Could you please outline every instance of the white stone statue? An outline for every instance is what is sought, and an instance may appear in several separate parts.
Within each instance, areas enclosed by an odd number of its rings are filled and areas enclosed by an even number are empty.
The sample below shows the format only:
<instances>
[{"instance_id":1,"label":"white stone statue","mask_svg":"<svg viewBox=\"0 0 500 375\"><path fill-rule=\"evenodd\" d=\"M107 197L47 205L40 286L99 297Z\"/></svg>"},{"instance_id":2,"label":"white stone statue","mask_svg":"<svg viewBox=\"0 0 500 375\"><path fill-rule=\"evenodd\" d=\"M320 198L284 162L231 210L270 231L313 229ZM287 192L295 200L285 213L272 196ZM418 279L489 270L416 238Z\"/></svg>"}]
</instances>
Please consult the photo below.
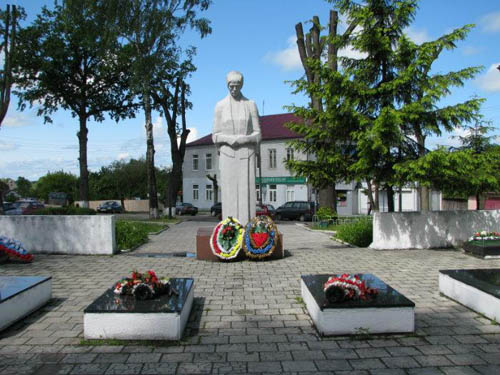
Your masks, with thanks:
<instances>
[{"instance_id":1,"label":"white stone statue","mask_svg":"<svg viewBox=\"0 0 500 375\"><path fill-rule=\"evenodd\" d=\"M255 185L256 155L261 138L261 133L257 107L254 101L249 100L242 95L243 77L241 73L232 70L225 77L230 94L216 104L213 128L213 140L219 152L219 172L220 180L219 184L221 189L222 217L226 218L230 216L239 220L244 226L256 214L256 194Z\"/></svg>"}]
</instances>

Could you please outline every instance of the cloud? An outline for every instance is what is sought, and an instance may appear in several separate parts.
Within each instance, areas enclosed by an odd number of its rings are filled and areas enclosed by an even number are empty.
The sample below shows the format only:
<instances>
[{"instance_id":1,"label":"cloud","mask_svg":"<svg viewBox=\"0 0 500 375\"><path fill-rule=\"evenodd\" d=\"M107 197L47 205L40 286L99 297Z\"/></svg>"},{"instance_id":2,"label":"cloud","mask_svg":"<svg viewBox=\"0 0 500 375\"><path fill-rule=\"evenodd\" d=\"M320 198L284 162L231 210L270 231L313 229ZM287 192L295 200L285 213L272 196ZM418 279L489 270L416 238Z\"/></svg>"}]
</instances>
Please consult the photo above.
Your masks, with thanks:
<instances>
[{"instance_id":1,"label":"cloud","mask_svg":"<svg viewBox=\"0 0 500 375\"><path fill-rule=\"evenodd\" d=\"M282 70L289 71L297 70L302 69L302 65L296 42L297 39L296 36L290 36L287 41L287 46L285 49L273 52L269 52L264 56L264 60L272 63L272 64L280 66Z\"/></svg>"},{"instance_id":2,"label":"cloud","mask_svg":"<svg viewBox=\"0 0 500 375\"><path fill-rule=\"evenodd\" d=\"M122 160L130 158L130 154L127 152L123 152L125 153L119 153L117 157L117 160Z\"/></svg>"},{"instance_id":3,"label":"cloud","mask_svg":"<svg viewBox=\"0 0 500 375\"><path fill-rule=\"evenodd\" d=\"M493 12L488 14L487 14L481 18L479 22L480 24L481 30L485 32L500 32L500 12Z\"/></svg>"},{"instance_id":4,"label":"cloud","mask_svg":"<svg viewBox=\"0 0 500 375\"><path fill-rule=\"evenodd\" d=\"M415 43L420 45L421 44L432 40L426 29L421 29L413 27L408 27L405 31L406 35Z\"/></svg>"},{"instance_id":5,"label":"cloud","mask_svg":"<svg viewBox=\"0 0 500 375\"><path fill-rule=\"evenodd\" d=\"M0 140L0 151L12 151L18 149L19 147L17 144L11 143L6 142L2 140Z\"/></svg>"},{"instance_id":6,"label":"cloud","mask_svg":"<svg viewBox=\"0 0 500 375\"><path fill-rule=\"evenodd\" d=\"M345 48L341 49L338 51L338 55L341 56L349 58L358 60L363 59L367 57L367 55L365 52L361 52L352 48L350 45Z\"/></svg>"},{"instance_id":7,"label":"cloud","mask_svg":"<svg viewBox=\"0 0 500 375\"><path fill-rule=\"evenodd\" d=\"M482 47L468 46L466 46L461 49L462 54L466 56L470 56L479 54L483 49Z\"/></svg>"},{"instance_id":8,"label":"cloud","mask_svg":"<svg viewBox=\"0 0 500 375\"><path fill-rule=\"evenodd\" d=\"M478 86L484 90L490 92L500 92L500 71L496 68L500 65L500 61L496 63L492 64L488 70L485 74L481 76L475 81Z\"/></svg>"},{"instance_id":9,"label":"cloud","mask_svg":"<svg viewBox=\"0 0 500 375\"><path fill-rule=\"evenodd\" d=\"M11 127L20 127L30 125L32 124L32 119L28 116L27 116L23 113L22 113L17 112L12 115L5 117L4 121L2 122L2 126Z\"/></svg>"},{"instance_id":10,"label":"cloud","mask_svg":"<svg viewBox=\"0 0 500 375\"><path fill-rule=\"evenodd\" d=\"M187 138L186 143L192 142L193 141L199 138L198 134L198 130L195 128L187 128L191 131L190 132Z\"/></svg>"}]
</instances>

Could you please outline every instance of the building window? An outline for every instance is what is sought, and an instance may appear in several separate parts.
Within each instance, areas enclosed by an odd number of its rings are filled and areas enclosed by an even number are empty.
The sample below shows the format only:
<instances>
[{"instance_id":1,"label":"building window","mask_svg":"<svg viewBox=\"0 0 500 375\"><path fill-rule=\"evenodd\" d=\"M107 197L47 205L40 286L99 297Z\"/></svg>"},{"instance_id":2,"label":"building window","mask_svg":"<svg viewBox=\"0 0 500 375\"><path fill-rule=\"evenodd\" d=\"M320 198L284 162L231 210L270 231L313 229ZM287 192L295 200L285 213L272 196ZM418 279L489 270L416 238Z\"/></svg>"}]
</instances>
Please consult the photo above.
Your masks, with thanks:
<instances>
[{"instance_id":1,"label":"building window","mask_svg":"<svg viewBox=\"0 0 500 375\"><path fill-rule=\"evenodd\" d=\"M212 170L212 155L213 154L209 153L207 154L206 155L206 161L205 159L206 165L206 170Z\"/></svg>"},{"instance_id":2,"label":"building window","mask_svg":"<svg viewBox=\"0 0 500 375\"><path fill-rule=\"evenodd\" d=\"M276 149L269 149L269 168L272 169L276 168Z\"/></svg>"},{"instance_id":3,"label":"building window","mask_svg":"<svg viewBox=\"0 0 500 375\"><path fill-rule=\"evenodd\" d=\"M256 198L259 203L261 199L260 198L260 185L258 184L256 184Z\"/></svg>"},{"instance_id":4,"label":"building window","mask_svg":"<svg viewBox=\"0 0 500 375\"><path fill-rule=\"evenodd\" d=\"M272 202L276 202L277 200L277 185L273 184L275 185L269 185L269 201Z\"/></svg>"},{"instance_id":5,"label":"building window","mask_svg":"<svg viewBox=\"0 0 500 375\"><path fill-rule=\"evenodd\" d=\"M291 161L294 160L294 150L291 148L287 148L287 161Z\"/></svg>"},{"instance_id":6,"label":"building window","mask_svg":"<svg viewBox=\"0 0 500 375\"><path fill-rule=\"evenodd\" d=\"M197 154L193 154L193 171L197 171L198 169L198 165L199 159Z\"/></svg>"},{"instance_id":7,"label":"building window","mask_svg":"<svg viewBox=\"0 0 500 375\"><path fill-rule=\"evenodd\" d=\"M198 200L199 198L199 185L193 185L193 200Z\"/></svg>"},{"instance_id":8,"label":"building window","mask_svg":"<svg viewBox=\"0 0 500 375\"><path fill-rule=\"evenodd\" d=\"M295 185L287 185L286 192L286 201L293 201L295 200L294 195L295 189Z\"/></svg>"},{"instance_id":9,"label":"building window","mask_svg":"<svg viewBox=\"0 0 500 375\"><path fill-rule=\"evenodd\" d=\"M213 189L212 185L206 185L206 200L209 201L213 201Z\"/></svg>"}]
</instances>

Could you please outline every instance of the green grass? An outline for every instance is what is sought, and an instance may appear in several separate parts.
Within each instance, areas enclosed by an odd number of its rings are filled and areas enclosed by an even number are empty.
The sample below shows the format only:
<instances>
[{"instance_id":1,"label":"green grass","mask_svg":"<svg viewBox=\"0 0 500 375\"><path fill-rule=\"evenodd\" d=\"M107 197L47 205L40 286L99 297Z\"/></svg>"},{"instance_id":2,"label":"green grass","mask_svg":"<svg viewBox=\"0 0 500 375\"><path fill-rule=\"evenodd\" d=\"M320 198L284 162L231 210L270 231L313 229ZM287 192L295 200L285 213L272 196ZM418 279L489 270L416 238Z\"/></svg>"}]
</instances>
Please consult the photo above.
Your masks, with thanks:
<instances>
[{"instance_id":1,"label":"green grass","mask_svg":"<svg viewBox=\"0 0 500 375\"><path fill-rule=\"evenodd\" d=\"M130 249L140 245L148 241L148 234L151 233L157 232L165 228L165 225L153 223L141 222L122 220L118 220L116 223L116 239L118 250Z\"/></svg>"},{"instance_id":2,"label":"green grass","mask_svg":"<svg viewBox=\"0 0 500 375\"><path fill-rule=\"evenodd\" d=\"M340 225L336 224L328 224L327 226L317 225L313 225L311 228L311 229L316 230L322 230L333 231L337 231L337 230Z\"/></svg>"},{"instance_id":3,"label":"green grass","mask_svg":"<svg viewBox=\"0 0 500 375\"><path fill-rule=\"evenodd\" d=\"M370 245L373 239L373 226L371 220L360 220L355 222L344 224L339 225L336 231L336 238L353 245L360 247L366 247Z\"/></svg>"}]
</instances>

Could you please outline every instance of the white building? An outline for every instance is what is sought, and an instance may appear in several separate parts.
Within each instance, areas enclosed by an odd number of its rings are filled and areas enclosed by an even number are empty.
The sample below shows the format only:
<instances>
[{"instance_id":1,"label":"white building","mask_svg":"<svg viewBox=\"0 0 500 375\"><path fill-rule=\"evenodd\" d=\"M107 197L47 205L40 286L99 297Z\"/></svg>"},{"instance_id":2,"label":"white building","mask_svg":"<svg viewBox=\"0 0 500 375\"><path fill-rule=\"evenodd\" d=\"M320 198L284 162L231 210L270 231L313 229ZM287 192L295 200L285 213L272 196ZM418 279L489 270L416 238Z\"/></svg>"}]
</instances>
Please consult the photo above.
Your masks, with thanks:
<instances>
[{"instance_id":1,"label":"white building","mask_svg":"<svg viewBox=\"0 0 500 375\"><path fill-rule=\"evenodd\" d=\"M264 204L271 204L276 208L288 201L300 200L315 201L315 193L304 177L293 176L285 166L285 161L290 158L305 160L308 156L297 152L288 146L287 142L300 137L286 127L285 123L299 120L292 114L277 114L260 117L262 139L260 147L261 163L262 170L256 169L256 186L257 202L262 187L262 200ZM183 201L191 203L201 209L208 210L214 203L214 189L212 181L206 175L213 176L218 173L218 157L216 148L212 140L212 135L210 134L187 144L183 167ZM338 214L343 215L368 214L368 199L362 186L353 182L336 184L336 188L338 195ZM415 189L404 188L402 196L403 202L403 211L418 211L418 195ZM387 211L387 200L385 192L380 192L380 211ZM395 207L397 211L399 195L396 191L395 198ZM438 202L438 206L434 205L435 209L440 209ZM220 186L218 200L220 199Z\"/></svg>"}]
</instances>

